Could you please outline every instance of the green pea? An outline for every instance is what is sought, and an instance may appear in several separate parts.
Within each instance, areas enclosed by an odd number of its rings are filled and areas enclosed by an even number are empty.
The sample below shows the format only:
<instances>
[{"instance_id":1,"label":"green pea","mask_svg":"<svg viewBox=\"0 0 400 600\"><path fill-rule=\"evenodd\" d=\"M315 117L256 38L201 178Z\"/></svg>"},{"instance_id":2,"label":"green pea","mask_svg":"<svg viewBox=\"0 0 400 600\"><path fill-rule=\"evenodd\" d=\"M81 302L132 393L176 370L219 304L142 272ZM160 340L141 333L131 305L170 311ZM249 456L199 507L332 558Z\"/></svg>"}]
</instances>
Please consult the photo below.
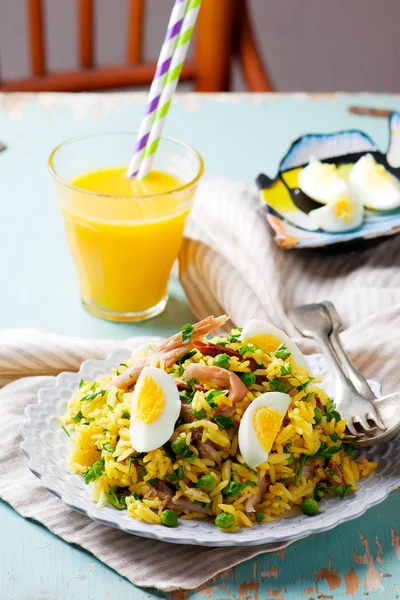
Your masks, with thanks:
<instances>
[{"instance_id":1,"label":"green pea","mask_svg":"<svg viewBox=\"0 0 400 600\"><path fill-rule=\"evenodd\" d=\"M229 367L229 355L225 353L224 353L217 355L214 359L214 365L220 367L228 369Z\"/></svg>"},{"instance_id":2,"label":"green pea","mask_svg":"<svg viewBox=\"0 0 400 600\"><path fill-rule=\"evenodd\" d=\"M215 523L219 528L226 529L231 528L234 524L235 519L233 515L229 513L225 513L223 512L218 515L215 519Z\"/></svg>"},{"instance_id":3,"label":"green pea","mask_svg":"<svg viewBox=\"0 0 400 600\"><path fill-rule=\"evenodd\" d=\"M160 516L162 524L167 527L173 527L177 526L178 518L175 512L171 510L167 509L162 512Z\"/></svg>"},{"instance_id":4,"label":"green pea","mask_svg":"<svg viewBox=\"0 0 400 600\"><path fill-rule=\"evenodd\" d=\"M311 515L312 516L318 514L319 510L319 505L317 501L313 498L308 498L302 502L301 507L303 513L307 515Z\"/></svg>"},{"instance_id":5,"label":"green pea","mask_svg":"<svg viewBox=\"0 0 400 600\"><path fill-rule=\"evenodd\" d=\"M180 454L184 452L187 447L186 443L182 437L178 436L172 441L171 446L172 449L175 454Z\"/></svg>"},{"instance_id":6,"label":"green pea","mask_svg":"<svg viewBox=\"0 0 400 600\"><path fill-rule=\"evenodd\" d=\"M260 511L255 511L254 515L255 515L256 522L260 523L261 522L264 520L264 514Z\"/></svg>"},{"instance_id":7,"label":"green pea","mask_svg":"<svg viewBox=\"0 0 400 600\"><path fill-rule=\"evenodd\" d=\"M207 492L214 490L216 486L217 482L216 476L212 473L202 476L199 480L197 486L198 487Z\"/></svg>"},{"instance_id":8,"label":"green pea","mask_svg":"<svg viewBox=\"0 0 400 600\"><path fill-rule=\"evenodd\" d=\"M241 377L242 382L248 387L254 384L256 380L256 376L252 373L244 373Z\"/></svg>"},{"instance_id":9,"label":"green pea","mask_svg":"<svg viewBox=\"0 0 400 600\"><path fill-rule=\"evenodd\" d=\"M316 425L319 425L321 423L323 416L321 411L319 408L315 408L314 413L314 421Z\"/></svg>"}]
</instances>

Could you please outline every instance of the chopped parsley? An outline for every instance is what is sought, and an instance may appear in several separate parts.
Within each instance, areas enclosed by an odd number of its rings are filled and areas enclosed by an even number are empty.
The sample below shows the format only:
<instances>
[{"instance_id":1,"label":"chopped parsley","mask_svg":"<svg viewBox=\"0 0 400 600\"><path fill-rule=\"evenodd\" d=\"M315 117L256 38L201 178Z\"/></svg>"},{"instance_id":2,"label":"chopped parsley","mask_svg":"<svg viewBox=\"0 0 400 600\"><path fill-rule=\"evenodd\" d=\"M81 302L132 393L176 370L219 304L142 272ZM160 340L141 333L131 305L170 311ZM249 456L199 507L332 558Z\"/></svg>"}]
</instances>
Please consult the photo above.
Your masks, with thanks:
<instances>
[{"instance_id":1,"label":"chopped parsley","mask_svg":"<svg viewBox=\"0 0 400 600\"><path fill-rule=\"evenodd\" d=\"M130 419L130 415L128 411L123 411L121 415L121 418L126 419Z\"/></svg>"},{"instance_id":2,"label":"chopped parsley","mask_svg":"<svg viewBox=\"0 0 400 600\"><path fill-rule=\"evenodd\" d=\"M186 385L188 389L186 389L180 392L180 398L190 404L193 400L196 391L194 388L194 384L198 382L197 381L194 377L186 382ZM180 364L180 368L182 368L182 372L183 372L183 368Z\"/></svg>"},{"instance_id":3,"label":"chopped parsley","mask_svg":"<svg viewBox=\"0 0 400 600\"><path fill-rule=\"evenodd\" d=\"M330 422L333 418L337 422L341 420L341 416L340 415L336 410L336 406L334 401L332 398L328 398L328 399L325 406L325 412L327 421Z\"/></svg>"},{"instance_id":4,"label":"chopped parsley","mask_svg":"<svg viewBox=\"0 0 400 600\"><path fill-rule=\"evenodd\" d=\"M126 496L121 496L120 499L118 497L116 493L117 488L112 486L110 486L108 491L105 491L105 495L109 503L119 510L123 510L126 506L125 500Z\"/></svg>"},{"instance_id":5,"label":"chopped parsley","mask_svg":"<svg viewBox=\"0 0 400 600\"><path fill-rule=\"evenodd\" d=\"M188 323L182 326L182 343L184 344L188 343L191 339L192 334L194 330L193 325L189 323Z\"/></svg>"},{"instance_id":6,"label":"chopped parsley","mask_svg":"<svg viewBox=\"0 0 400 600\"><path fill-rule=\"evenodd\" d=\"M343 497L347 496L350 492L352 490L353 486L352 484L348 484L343 487L342 485L335 487L330 487L326 490L336 494L337 494L342 497Z\"/></svg>"},{"instance_id":7,"label":"chopped parsley","mask_svg":"<svg viewBox=\"0 0 400 600\"><path fill-rule=\"evenodd\" d=\"M280 345L274 353L273 351L274 356L280 359L285 360L291 356L291 352L289 351L284 343L281 343Z\"/></svg>"},{"instance_id":8,"label":"chopped parsley","mask_svg":"<svg viewBox=\"0 0 400 600\"><path fill-rule=\"evenodd\" d=\"M73 418L72 416L72 421L74 421L76 423L80 423L80 422L83 417L82 413L80 410Z\"/></svg>"},{"instance_id":9,"label":"chopped parsley","mask_svg":"<svg viewBox=\"0 0 400 600\"><path fill-rule=\"evenodd\" d=\"M232 330L230 330L232 331L228 334L227 339L229 343L237 343L240 341L241 331L242 333L242 328L237 328ZM236 332L237 330L237 334L232 332Z\"/></svg>"},{"instance_id":10,"label":"chopped parsley","mask_svg":"<svg viewBox=\"0 0 400 600\"><path fill-rule=\"evenodd\" d=\"M105 465L105 459L101 458L90 467L87 471L84 477L86 485L93 481L95 481L103 474Z\"/></svg>"},{"instance_id":11,"label":"chopped parsley","mask_svg":"<svg viewBox=\"0 0 400 600\"><path fill-rule=\"evenodd\" d=\"M239 348L239 353L243 355L244 355L247 353L254 353L257 349L256 345L252 343L248 344L247 344Z\"/></svg>"},{"instance_id":12,"label":"chopped parsley","mask_svg":"<svg viewBox=\"0 0 400 600\"><path fill-rule=\"evenodd\" d=\"M292 386L287 382L283 379L277 377L268 382L269 391L275 391L279 392L286 393L290 390Z\"/></svg>"},{"instance_id":13,"label":"chopped parsley","mask_svg":"<svg viewBox=\"0 0 400 600\"><path fill-rule=\"evenodd\" d=\"M107 390L101 390L99 391L93 390L79 400L82 401L91 401L98 397L99 396L103 397L106 393Z\"/></svg>"},{"instance_id":14,"label":"chopped parsley","mask_svg":"<svg viewBox=\"0 0 400 600\"><path fill-rule=\"evenodd\" d=\"M233 498L239 495L239 494L244 488L244 484L239 483L231 480L229 483L222 491L223 496Z\"/></svg>"},{"instance_id":15,"label":"chopped parsley","mask_svg":"<svg viewBox=\"0 0 400 600\"><path fill-rule=\"evenodd\" d=\"M80 379L79 386L79 388L82 388L85 384L86 382L82 379Z\"/></svg>"},{"instance_id":16,"label":"chopped parsley","mask_svg":"<svg viewBox=\"0 0 400 600\"><path fill-rule=\"evenodd\" d=\"M309 455L302 455L304 456L298 458L296 461L294 471L295 475L295 479L296 485L299 485L302 475L304 467L308 462L314 458L313 456Z\"/></svg>"},{"instance_id":17,"label":"chopped parsley","mask_svg":"<svg viewBox=\"0 0 400 600\"><path fill-rule=\"evenodd\" d=\"M347 444L345 444L344 443L343 448L346 454L352 458L356 455L357 451L357 449L355 446Z\"/></svg>"},{"instance_id":18,"label":"chopped parsley","mask_svg":"<svg viewBox=\"0 0 400 600\"><path fill-rule=\"evenodd\" d=\"M206 412L204 408L201 408L200 411L194 411L193 409L193 413L198 419L202 419L206 416Z\"/></svg>"},{"instance_id":19,"label":"chopped parsley","mask_svg":"<svg viewBox=\"0 0 400 600\"><path fill-rule=\"evenodd\" d=\"M114 412L114 407L112 407L108 402L106 405L110 412Z\"/></svg>"},{"instance_id":20,"label":"chopped parsley","mask_svg":"<svg viewBox=\"0 0 400 600\"><path fill-rule=\"evenodd\" d=\"M215 408L219 405L214 402L214 398L221 395L225 395L226 393L225 391L219 390L212 390L207 394L206 399L209 404L211 408Z\"/></svg>"},{"instance_id":21,"label":"chopped parsley","mask_svg":"<svg viewBox=\"0 0 400 600\"><path fill-rule=\"evenodd\" d=\"M118 376L123 372L125 371L120 369L122 368L120 367L123 367L128 368L128 364L126 363L120 363L119 367L116 371L116 375Z\"/></svg>"},{"instance_id":22,"label":"chopped parsley","mask_svg":"<svg viewBox=\"0 0 400 600\"><path fill-rule=\"evenodd\" d=\"M133 491L132 496L135 500L140 500L138 494L135 492L134 493Z\"/></svg>"},{"instance_id":23,"label":"chopped parsley","mask_svg":"<svg viewBox=\"0 0 400 600\"><path fill-rule=\"evenodd\" d=\"M317 453L313 455L312 456L313 459L321 458L330 459L332 456L340 451L340 447L339 446L335 446L327 447L326 443L322 441L319 449Z\"/></svg>"},{"instance_id":24,"label":"chopped parsley","mask_svg":"<svg viewBox=\"0 0 400 600\"><path fill-rule=\"evenodd\" d=\"M177 470L176 470L172 473L166 475L167 480L171 483L175 483L177 482L184 477L184 470L182 466L179 466Z\"/></svg>"},{"instance_id":25,"label":"chopped parsley","mask_svg":"<svg viewBox=\"0 0 400 600\"><path fill-rule=\"evenodd\" d=\"M234 424L231 418L221 415L216 415L214 418L215 421L221 429L229 429L234 427Z\"/></svg>"},{"instance_id":26,"label":"chopped parsley","mask_svg":"<svg viewBox=\"0 0 400 600\"><path fill-rule=\"evenodd\" d=\"M195 350L194 350L185 354L182 358L177 361L177 363L179 366L179 376L182 376L184 371L183 364L184 362L195 355L197 351Z\"/></svg>"},{"instance_id":27,"label":"chopped parsley","mask_svg":"<svg viewBox=\"0 0 400 600\"><path fill-rule=\"evenodd\" d=\"M70 438L71 436L70 434L64 425L61 426L61 427L67 436Z\"/></svg>"},{"instance_id":28,"label":"chopped parsley","mask_svg":"<svg viewBox=\"0 0 400 600\"><path fill-rule=\"evenodd\" d=\"M244 486L257 487L258 484L256 482L248 480L247 479L244 483Z\"/></svg>"},{"instance_id":29,"label":"chopped parsley","mask_svg":"<svg viewBox=\"0 0 400 600\"><path fill-rule=\"evenodd\" d=\"M329 436L330 438L333 442L337 442L340 438L340 436L338 434L334 433Z\"/></svg>"},{"instance_id":30,"label":"chopped parsley","mask_svg":"<svg viewBox=\"0 0 400 600\"><path fill-rule=\"evenodd\" d=\"M103 449L107 452L111 454L113 454L115 450L115 447L109 446L111 445L107 442L108 443L103 444Z\"/></svg>"}]
</instances>

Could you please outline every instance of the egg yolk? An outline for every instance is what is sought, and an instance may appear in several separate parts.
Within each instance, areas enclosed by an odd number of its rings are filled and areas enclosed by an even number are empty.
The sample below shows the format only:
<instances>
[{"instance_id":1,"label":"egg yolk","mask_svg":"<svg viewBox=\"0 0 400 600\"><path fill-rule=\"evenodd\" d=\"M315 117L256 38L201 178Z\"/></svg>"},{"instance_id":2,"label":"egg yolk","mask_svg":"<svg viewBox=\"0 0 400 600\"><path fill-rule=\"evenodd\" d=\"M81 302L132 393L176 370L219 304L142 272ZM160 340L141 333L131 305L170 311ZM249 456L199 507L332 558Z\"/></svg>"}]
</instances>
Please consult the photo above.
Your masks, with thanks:
<instances>
[{"instance_id":1,"label":"egg yolk","mask_svg":"<svg viewBox=\"0 0 400 600\"><path fill-rule=\"evenodd\" d=\"M334 213L338 219L343 220L341 221L349 222L353 220L355 211L354 212L354 207L351 202L347 196L341 196L334 202L333 207Z\"/></svg>"},{"instance_id":2,"label":"egg yolk","mask_svg":"<svg viewBox=\"0 0 400 600\"><path fill-rule=\"evenodd\" d=\"M147 376L143 380L137 401L136 414L137 418L142 422L146 424L154 422L162 413L165 407L165 396L162 389L153 379Z\"/></svg>"},{"instance_id":3,"label":"egg yolk","mask_svg":"<svg viewBox=\"0 0 400 600\"><path fill-rule=\"evenodd\" d=\"M260 348L266 352L271 353L275 351L279 346L281 344L281 340L272 335L268 334L258 334L245 341L248 343L253 343Z\"/></svg>"},{"instance_id":4,"label":"egg yolk","mask_svg":"<svg viewBox=\"0 0 400 600\"><path fill-rule=\"evenodd\" d=\"M252 421L253 421L253 427L260 444L268 454L271 450L272 446L281 427L284 415L278 411L270 407L262 406L257 409L254 413Z\"/></svg>"}]
</instances>

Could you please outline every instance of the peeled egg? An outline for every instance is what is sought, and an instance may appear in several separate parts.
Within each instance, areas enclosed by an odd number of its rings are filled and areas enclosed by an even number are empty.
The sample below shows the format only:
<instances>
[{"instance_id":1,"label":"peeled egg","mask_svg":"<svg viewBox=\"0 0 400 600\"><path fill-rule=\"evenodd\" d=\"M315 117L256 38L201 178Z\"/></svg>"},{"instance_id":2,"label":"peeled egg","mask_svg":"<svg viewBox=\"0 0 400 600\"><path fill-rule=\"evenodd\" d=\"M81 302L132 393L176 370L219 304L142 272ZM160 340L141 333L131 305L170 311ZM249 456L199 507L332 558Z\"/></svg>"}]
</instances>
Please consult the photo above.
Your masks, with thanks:
<instances>
[{"instance_id":1,"label":"peeled egg","mask_svg":"<svg viewBox=\"0 0 400 600\"><path fill-rule=\"evenodd\" d=\"M309 164L299 172L298 179L300 189L308 196L317 202L322 204L326 204L336 197L344 194L348 194L349 191L347 182L342 178L337 169L336 165L328 163L323 163L315 158L311 158Z\"/></svg>"},{"instance_id":2,"label":"peeled egg","mask_svg":"<svg viewBox=\"0 0 400 600\"><path fill-rule=\"evenodd\" d=\"M253 319L243 329L241 335L241 341L247 343L253 343L268 353L272 353L277 350L279 346L283 343L291 354L288 360L301 367L310 370L305 358L301 351L288 335L271 324L261 320Z\"/></svg>"},{"instance_id":3,"label":"peeled egg","mask_svg":"<svg viewBox=\"0 0 400 600\"><path fill-rule=\"evenodd\" d=\"M361 225L363 220L364 210L362 203L357 199L348 195L342 195L330 201L326 206L313 210L308 213L309 217L313 219L320 229L332 233L349 231L357 228Z\"/></svg>"},{"instance_id":4,"label":"peeled egg","mask_svg":"<svg viewBox=\"0 0 400 600\"><path fill-rule=\"evenodd\" d=\"M242 417L239 428L238 439L240 452L242 457L251 468L255 468L267 460L270 451L282 425L283 419L291 403L291 398L288 394L277 392L266 392L255 399L248 407L245 411Z\"/></svg>"},{"instance_id":5,"label":"peeled egg","mask_svg":"<svg viewBox=\"0 0 400 600\"><path fill-rule=\"evenodd\" d=\"M139 377L132 395L132 404L130 424L130 435L132 447L138 452L147 452L158 448L168 441L174 430L175 423L179 417L181 406L178 389L173 378L164 371L155 367L144 367Z\"/></svg>"},{"instance_id":6,"label":"peeled egg","mask_svg":"<svg viewBox=\"0 0 400 600\"><path fill-rule=\"evenodd\" d=\"M400 184L399 180L386 170L384 166L377 163L371 154L367 154L359 159L352 168L349 175L349 184L352 194L356 197L368 208L379 210L391 210L400 207Z\"/></svg>"}]
</instances>

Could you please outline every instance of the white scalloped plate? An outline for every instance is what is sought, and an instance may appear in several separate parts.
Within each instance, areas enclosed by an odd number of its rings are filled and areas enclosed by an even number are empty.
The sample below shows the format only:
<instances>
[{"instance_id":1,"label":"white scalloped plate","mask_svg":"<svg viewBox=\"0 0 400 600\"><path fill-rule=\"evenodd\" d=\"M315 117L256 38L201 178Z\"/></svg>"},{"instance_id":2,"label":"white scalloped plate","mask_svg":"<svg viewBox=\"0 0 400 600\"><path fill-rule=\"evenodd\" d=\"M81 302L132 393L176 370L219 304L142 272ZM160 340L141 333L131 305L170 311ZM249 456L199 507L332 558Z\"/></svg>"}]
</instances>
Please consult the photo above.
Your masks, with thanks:
<instances>
[{"instance_id":1,"label":"white scalloped plate","mask_svg":"<svg viewBox=\"0 0 400 600\"><path fill-rule=\"evenodd\" d=\"M39 403L27 406L25 412L27 419L20 429L24 439L20 446L28 459L29 469L40 479L47 490L58 497L69 507L102 524L123 530L128 533L173 543L212 546L248 546L287 541L303 538L311 534L329 530L341 523L359 517L369 508L383 501L391 491L400 485L400 436L393 441L363 450L361 454L378 463L378 469L360 483L358 492L345 498L330 498L321 502L319 515L312 517L302 515L277 519L274 523L257 525L250 529L245 528L238 532L231 534L218 530L212 522L180 520L178 528L167 528L161 525L151 525L134 520L124 511L119 512L112 507L97 508L90 495L90 487L86 486L82 477L68 471L69 439L61 428L60 416L65 414L68 400L78 386L80 379L94 380L110 371L112 367L127 359L130 354L127 350L113 352L106 360L88 360L83 363L79 373L62 373L57 377L54 388L45 388L39 392ZM332 381L322 355L313 355L308 357L312 372L324 376L323 386L328 393L332 393ZM374 381L375 392L379 390L379 385Z\"/></svg>"}]
</instances>

